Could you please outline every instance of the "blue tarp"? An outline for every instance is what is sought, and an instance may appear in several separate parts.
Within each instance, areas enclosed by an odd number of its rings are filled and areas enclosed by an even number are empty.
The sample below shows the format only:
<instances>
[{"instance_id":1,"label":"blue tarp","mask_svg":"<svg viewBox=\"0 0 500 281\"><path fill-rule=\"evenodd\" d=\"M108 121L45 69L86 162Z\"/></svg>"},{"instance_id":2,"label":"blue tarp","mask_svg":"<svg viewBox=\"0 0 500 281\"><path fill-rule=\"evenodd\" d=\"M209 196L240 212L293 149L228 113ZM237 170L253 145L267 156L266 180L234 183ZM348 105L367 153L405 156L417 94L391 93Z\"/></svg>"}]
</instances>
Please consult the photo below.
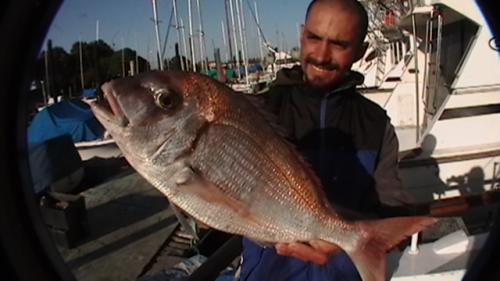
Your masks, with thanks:
<instances>
[{"instance_id":1,"label":"blue tarp","mask_svg":"<svg viewBox=\"0 0 500 281\"><path fill-rule=\"evenodd\" d=\"M36 114L31 124L28 129L28 144L31 146L41 143L47 140L67 134L71 135L74 142L88 141L95 140L102 137L104 133L104 129L95 117L88 105L82 101L77 99L72 99L62 101L51 105Z\"/></svg>"},{"instance_id":2,"label":"blue tarp","mask_svg":"<svg viewBox=\"0 0 500 281\"><path fill-rule=\"evenodd\" d=\"M253 72L263 71L263 69L262 65L258 64L251 64L248 69L249 73L255 73Z\"/></svg>"},{"instance_id":3,"label":"blue tarp","mask_svg":"<svg viewBox=\"0 0 500 281\"><path fill-rule=\"evenodd\" d=\"M97 97L97 90L94 88L87 88L82 91L83 97L89 98L93 98Z\"/></svg>"},{"instance_id":4,"label":"blue tarp","mask_svg":"<svg viewBox=\"0 0 500 281\"><path fill-rule=\"evenodd\" d=\"M261 65L259 64L250 64L248 67L248 73L253 73L261 71L263 71L263 69ZM240 72L242 77L243 76L244 78L245 70L244 66L240 66L239 70L239 74ZM238 71L236 68L236 73L238 73Z\"/></svg>"}]
</instances>

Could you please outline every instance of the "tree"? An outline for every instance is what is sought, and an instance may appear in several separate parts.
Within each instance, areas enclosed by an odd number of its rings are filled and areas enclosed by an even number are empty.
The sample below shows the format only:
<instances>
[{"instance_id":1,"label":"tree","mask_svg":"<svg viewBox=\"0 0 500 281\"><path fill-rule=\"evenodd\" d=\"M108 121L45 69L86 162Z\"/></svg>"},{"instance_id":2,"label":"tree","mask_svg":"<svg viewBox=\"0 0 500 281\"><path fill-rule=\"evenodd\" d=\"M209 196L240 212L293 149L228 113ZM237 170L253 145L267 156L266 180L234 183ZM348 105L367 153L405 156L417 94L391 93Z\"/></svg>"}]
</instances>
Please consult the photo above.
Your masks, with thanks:
<instances>
[{"instance_id":1,"label":"tree","mask_svg":"<svg viewBox=\"0 0 500 281\"><path fill-rule=\"evenodd\" d=\"M74 83L73 78L77 70L75 66L74 58L61 47L53 47L46 51L42 51L37 61L35 73L33 79L39 81L44 81L45 87L50 86L50 89L46 88L47 91L54 97L59 95L68 96L69 94L68 88L74 88ZM46 54L48 58L48 68L46 68ZM45 81L48 75L49 83ZM48 69L49 73L46 73Z\"/></svg>"},{"instance_id":2,"label":"tree","mask_svg":"<svg viewBox=\"0 0 500 281\"><path fill-rule=\"evenodd\" d=\"M136 51L129 48L124 49L115 51L112 55L108 58L106 63L108 67L106 73L107 79L118 77L123 77L123 68L125 72L125 76L130 76L130 61L134 61L135 65L136 57ZM143 58L138 56L139 71L143 71L149 68L149 63Z\"/></svg>"},{"instance_id":3,"label":"tree","mask_svg":"<svg viewBox=\"0 0 500 281\"><path fill-rule=\"evenodd\" d=\"M94 41L88 43L82 42L82 55L83 67L84 79L85 83L84 87L96 87L103 82L107 80L106 74L108 66L107 63L108 57L110 57L114 52L112 48L102 40ZM75 42L72 46L70 53L71 53L73 57L77 58L79 63L79 42Z\"/></svg>"},{"instance_id":4,"label":"tree","mask_svg":"<svg viewBox=\"0 0 500 281\"><path fill-rule=\"evenodd\" d=\"M53 89L56 95L62 95L67 97L69 94L68 89L75 86L72 78L74 77L78 70L75 67L75 62L73 57L69 54L61 47L54 47L51 52L52 71L51 72L52 77Z\"/></svg>"},{"instance_id":5,"label":"tree","mask_svg":"<svg viewBox=\"0 0 500 281\"><path fill-rule=\"evenodd\" d=\"M122 50L115 51L106 43L102 40L90 42L77 42L73 43L69 53L60 47L48 48L50 87L53 94L68 96L70 88L73 96L79 95L81 91L80 60L80 43L82 52L82 64L85 88L97 87L105 81L122 76ZM34 73L34 80L46 82L46 74L45 51L40 53ZM129 63L131 60L136 61L136 51L126 47L123 51L124 57L123 61L126 71L125 75L130 75L129 70ZM144 71L149 70L149 64L143 57L137 56L140 71Z\"/></svg>"}]
</instances>

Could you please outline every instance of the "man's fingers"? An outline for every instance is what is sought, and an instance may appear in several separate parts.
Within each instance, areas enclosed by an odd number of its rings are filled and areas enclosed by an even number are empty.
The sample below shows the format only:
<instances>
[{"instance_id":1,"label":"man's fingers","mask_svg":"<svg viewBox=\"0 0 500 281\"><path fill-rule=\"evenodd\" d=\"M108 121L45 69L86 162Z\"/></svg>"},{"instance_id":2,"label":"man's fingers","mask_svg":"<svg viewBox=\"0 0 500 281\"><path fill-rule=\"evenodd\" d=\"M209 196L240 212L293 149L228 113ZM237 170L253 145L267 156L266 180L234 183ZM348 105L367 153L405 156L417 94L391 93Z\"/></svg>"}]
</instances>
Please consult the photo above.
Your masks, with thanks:
<instances>
[{"instance_id":1,"label":"man's fingers","mask_svg":"<svg viewBox=\"0 0 500 281\"><path fill-rule=\"evenodd\" d=\"M312 240L308 242L312 247L318 251L320 251L326 255L330 255L335 254L341 251L341 248L335 244L332 244L328 242L321 240Z\"/></svg>"},{"instance_id":2,"label":"man's fingers","mask_svg":"<svg viewBox=\"0 0 500 281\"><path fill-rule=\"evenodd\" d=\"M275 248L278 254L281 255L285 256L289 256L291 255L291 251L289 246L287 245L289 244L279 243L275 245Z\"/></svg>"},{"instance_id":3,"label":"man's fingers","mask_svg":"<svg viewBox=\"0 0 500 281\"><path fill-rule=\"evenodd\" d=\"M305 244L296 242L298 243L287 243L289 244L280 243L276 245L276 249L278 254L282 255L295 257L304 261L308 261L313 262L317 264L325 264L328 260L328 256Z\"/></svg>"},{"instance_id":4,"label":"man's fingers","mask_svg":"<svg viewBox=\"0 0 500 281\"><path fill-rule=\"evenodd\" d=\"M291 243L290 246L292 253L292 255L298 258L306 261L310 261L319 264L326 264L328 260L328 256L305 244L301 243Z\"/></svg>"}]
</instances>

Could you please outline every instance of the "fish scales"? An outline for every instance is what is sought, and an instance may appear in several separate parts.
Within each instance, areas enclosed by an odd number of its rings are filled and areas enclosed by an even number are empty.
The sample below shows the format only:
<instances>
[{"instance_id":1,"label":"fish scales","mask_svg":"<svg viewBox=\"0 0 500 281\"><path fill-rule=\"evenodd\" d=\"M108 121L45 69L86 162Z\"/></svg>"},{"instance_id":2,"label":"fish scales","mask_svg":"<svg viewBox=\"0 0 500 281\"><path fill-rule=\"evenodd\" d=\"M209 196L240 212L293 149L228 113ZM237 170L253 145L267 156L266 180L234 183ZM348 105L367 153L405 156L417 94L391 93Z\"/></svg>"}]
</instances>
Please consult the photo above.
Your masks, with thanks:
<instances>
[{"instance_id":1,"label":"fish scales","mask_svg":"<svg viewBox=\"0 0 500 281\"><path fill-rule=\"evenodd\" d=\"M275 134L270 126L265 126L256 128L255 123L265 123L265 120L256 111L249 108L249 104L240 99L233 99L226 108L239 108L242 110L235 112L225 112L220 116L219 122L238 129L247 136L252 136L252 140L261 148L260 150L264 155L268 155L270 160L275 162L280 161L276 165L286 176L290 184L286 186L286 190L294 190L296 191L292 194L296 200L305 200L297 204L305 208L309 208L313 211L316 212L324 202L310 186L319 185L319 181L311 173L307 174L308 169L305 164L297 154L291 152L290 145L281 139L275 138L269 138L261 137Z\"/></svg>"},{"instance_id":2,"label":"fish scales","mask_svg":"<svg viewBox=\"0 0 500 281\"><path fill-rule=\"evenodd\" d=\"M307 164L293 147L287 143L269 122L269 118L239 94L235 94L226 86L205 76L194 73L167 71L145 73L134 77L115 80L102 85L105 100L91 102L92 109L99 120L113 137L129 162L139 173L185 212L211 227L263 241L272 242L309 241L313 239L321 239L337 245L350 256L364 281L386 281L386 252L411 235L436 222L432 217L410 217L363 221L344 220L326 200L319 181Z\"/></svg>"},{"instance_id":3,"label":"fish scales","mask_svg":"<svg viewBox=\"0 0 500 281\"><path fill-rule=\"evenodd\" d=\"M291 195L299 197L298 200L304 200L303 204L298 203L305 207L310 207L312 211L318 210L318 204L320 205L324 202L309 186L319 185L319 181L314 178L313 175L306 175L307 168L305 164L296 154L291 153L290 146L285 141L278 139L268 139L260 137L274 132L270 131L262 130L255 131L255 125L247 123L250 120L263 122L262 117L258 116L242 117L238 119L233 117L229 123L232 127L235 122L239 124L239 129L245 132L249 136L255 136L251 139L256 142L261 149L261 153L268 156L269 161L275 162L280 172L284 173L289 183L285 189L288 191L295 191ZM242 124L248 125L249 129L241 125ZM222 122L228 122L223 119ZM240 119L244 119L240 123ZM265 128L269 130L271 128Z\"/></svg>"},{"instance_id":4,"label":"fish scales","mask_svg":"<svg viewBox=\"0 0 500 281\"><path fill-rule=\"evenodd\" d=\"M205 177L219 186L223 191L235 191L237 193L227 194L245 203L247 208L255 209L255 214L260 216L263 221L273 217L269 215L273 208L278 210L287 203L288 194L280 192L279 185L286 189L286 184L281 183L283 176L276 175L272 170L276 168L274 163L269 161L259 150L262 149L253 144L253 148L244 147L240 144L248 144L252 142L242 136L238 131L231 129L218 128L218 126L214 126L212 134L212 129L209 129L207 136L210 140L204 142L204 138L201 139L198 148L194 153L192 158L193 164L201 170ZM223 157L216 152L212 153L209 150L217 144L222 148L219 153L227 157ZM295 223L297 231L308 228L304 223L298 225ZM241 187L254 187L259 186L259 191L251 190L245 190ZM208 163L202 168L197 166L196 162ZM218 133L217 129L224 130L223 139L218 138L223 134ZM277 224L281 222L272 221L263 226L267 228L269 224ZM289 220L297 221L301 217L293 216ZM294 205L290 205L286 209L292 209ZM273 198L272 203L266 198ZM217 136L214 138L210 138L211 134ZM232 187L225 186L228 182ZM280 204L271 204L276 201ZM259 238L264 241L264 236ZM226 156L231 154L231 158Z\"/></svg>"}]
</instances>

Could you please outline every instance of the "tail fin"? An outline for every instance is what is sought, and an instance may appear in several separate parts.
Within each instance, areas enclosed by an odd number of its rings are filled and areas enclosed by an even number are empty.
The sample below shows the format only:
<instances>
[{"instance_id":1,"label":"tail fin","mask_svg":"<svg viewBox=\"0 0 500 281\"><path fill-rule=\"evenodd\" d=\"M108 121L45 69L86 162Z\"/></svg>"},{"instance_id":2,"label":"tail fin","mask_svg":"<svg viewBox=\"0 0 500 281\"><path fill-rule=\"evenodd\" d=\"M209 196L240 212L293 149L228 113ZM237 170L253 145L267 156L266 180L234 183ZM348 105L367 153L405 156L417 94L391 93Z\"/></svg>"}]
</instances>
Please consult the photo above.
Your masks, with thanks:
<instances>
[{"instance_id":1,"label":"tail fin","mask_svg":"<svg viewBox=\"0 0 500 281\"><path fill-rule=\"evenodd\" d=\"M361 236L360 240L353 249L347 252L353 261L361 276L363 281L386 281L386 253L406 238L437 222L437 219L429 217L400 217L380 220L362 221L357 222Z\"/></svg>"}]
</instances>

